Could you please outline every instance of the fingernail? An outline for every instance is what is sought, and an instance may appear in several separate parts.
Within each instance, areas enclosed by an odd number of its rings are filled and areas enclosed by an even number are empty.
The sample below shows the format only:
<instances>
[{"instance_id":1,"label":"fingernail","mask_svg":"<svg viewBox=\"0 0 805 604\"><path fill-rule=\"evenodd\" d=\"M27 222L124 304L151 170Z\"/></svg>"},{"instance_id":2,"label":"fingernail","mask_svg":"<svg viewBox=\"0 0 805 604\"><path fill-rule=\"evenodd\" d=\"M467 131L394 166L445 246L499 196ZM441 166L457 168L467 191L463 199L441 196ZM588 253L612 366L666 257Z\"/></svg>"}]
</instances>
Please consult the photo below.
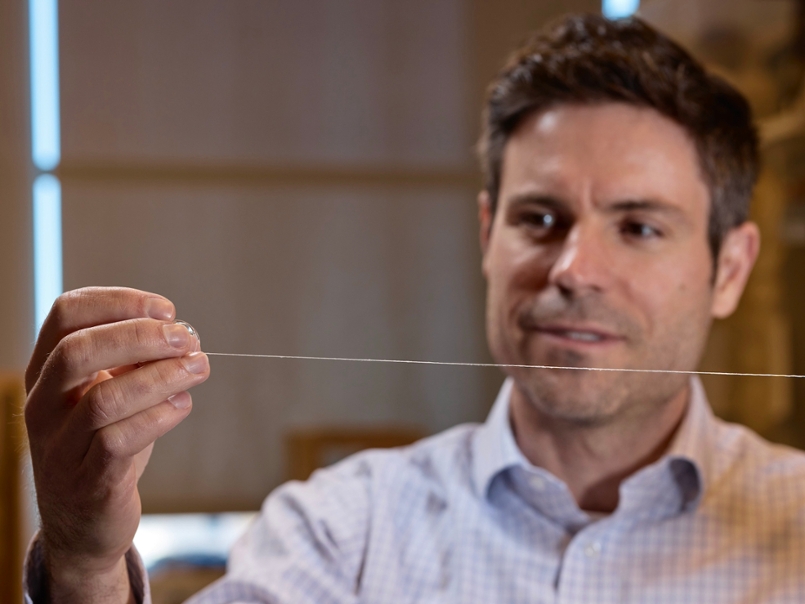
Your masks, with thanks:
<instances>
[{"instance_id":1,"label":"fingernail","mask_svg":"<svg viewBox=\"0 0 805 604\"><path fill-rule=\"evenodd\" d=\"M175 394L167 399L175 408L180 409L185 409L189 408L192 404L192 400L190 394L186 391Z\"/></svg>"},{"instance_id":2,"label":"fingernail","mask_svg":"<svg viewBox=\"0 0 805 604\"><path fill-rule=\"evenodd\" d=\"M185 348L190 342L191 335L186 328L179 324L169 323L162 326L166 341L173 347L178 348Z\"/></svg>"},{"instance_id":3,"label":"fingernail","mask_svg":"<svg viewBox=\"0 0 805 604\"><path fill-rule=\"evenodd\" d=\"M208 359L205 353L199 352L194 352L182 357L182 361L186 369L190 372L196 374L204 373L208 368Z\"/></svg>"},{"instance_id":4,"label":"fingernail","mask_svg":"<svg viewBox=\"0 0 805 604\"><path fill-rule=\"evenodd\" d=\"M170 320L173 318L174 308L172 303L163 298L149 297L145 303L145 311L148 316L154 319L163 320Z\"/></svg>"}]
</instances>

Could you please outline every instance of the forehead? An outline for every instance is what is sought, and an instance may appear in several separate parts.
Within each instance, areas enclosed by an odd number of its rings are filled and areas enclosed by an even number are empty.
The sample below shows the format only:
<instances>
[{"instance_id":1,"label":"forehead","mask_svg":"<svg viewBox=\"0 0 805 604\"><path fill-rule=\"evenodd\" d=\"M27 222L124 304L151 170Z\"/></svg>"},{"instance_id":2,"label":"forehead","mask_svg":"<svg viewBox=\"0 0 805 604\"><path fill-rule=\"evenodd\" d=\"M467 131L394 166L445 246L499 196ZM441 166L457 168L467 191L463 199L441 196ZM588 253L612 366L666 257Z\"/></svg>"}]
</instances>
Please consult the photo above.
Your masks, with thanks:
<instances>
[{"instance_id":1,"label":"forehead","mask_svg":"<svg viewBox=\"0 0 805 604\"><path fill-rule=\"evenodd\" d=\"M542 192L562 195L572 199L587 193L597 201L618 200L625 198L657 199L686 207L693 212L701 210L706 213L709 203L709 192L702 176L695 144L682 127L653 109L618 103L605 103L598 105L561 105L530 116L521 123L509 139L504 150L501 180L501 199L535 188L552 190Z\"/></svg>"}]
</instances>

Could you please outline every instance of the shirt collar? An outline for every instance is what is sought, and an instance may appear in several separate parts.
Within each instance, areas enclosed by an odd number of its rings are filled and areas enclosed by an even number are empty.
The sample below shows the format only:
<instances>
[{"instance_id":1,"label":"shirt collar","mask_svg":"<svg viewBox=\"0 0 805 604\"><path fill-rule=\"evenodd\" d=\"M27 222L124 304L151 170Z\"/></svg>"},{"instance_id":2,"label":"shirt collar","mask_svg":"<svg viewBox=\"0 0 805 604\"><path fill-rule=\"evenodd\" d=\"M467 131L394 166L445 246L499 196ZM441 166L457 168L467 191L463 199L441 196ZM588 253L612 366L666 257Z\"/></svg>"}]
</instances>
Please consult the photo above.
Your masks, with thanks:
<instances>
[{"instance_id":1,"label":"shirt collar","mask_svg":"<svg viewBox=\"0 0 805 604\"><path fill-rule=\"evenodd\" d=\"M702 498L712 473L715 421L700 379L694 375L691 379L690 398L686 412L667 452L662 459L632 476L624 483L624 487L641 480L642 475L668 470L679 490L681 506L685 509L697 505ZM523 455L516 443L510 421L509 408L514 382L512 378L506 378L486 421L477 431L472 442L472 472L474 487L478 496L486 498L491 484L495 477L509 468L518 467L533 469L533 465Z\"/></svg>"},{"instance_id":2,"label":"shirt collar","mask_svg":"<svg viewBox=\"0 0 805 604\"><path fill-rule=\"evenodd\" d=\"M510 467L522 465L524 457L517 446L514 437L509 418L509 405L514 382L509 376L504 382L486 421L476 433L472 443L472 470L474 487L478 496L485 498L488 492L489 485L496 475Z\"/></svg>"},{"instance_id":3,"label":"shirt collar","mask_svg":"<svg viewBox=\"0 0 805 604\"><path fill-rule=\"evenodd\" d=\"M690 398L686 412L669 448L660 463L669 463L680 488L687 491L685 497L688 505L696 505L704 495L707 487L711 482L715 444L716 421L707 399L704 388L698 376L693 376L690 381ZM679 471L687 464L691 469L691 475L688 479Z\"/></svg>"}]
</instances>

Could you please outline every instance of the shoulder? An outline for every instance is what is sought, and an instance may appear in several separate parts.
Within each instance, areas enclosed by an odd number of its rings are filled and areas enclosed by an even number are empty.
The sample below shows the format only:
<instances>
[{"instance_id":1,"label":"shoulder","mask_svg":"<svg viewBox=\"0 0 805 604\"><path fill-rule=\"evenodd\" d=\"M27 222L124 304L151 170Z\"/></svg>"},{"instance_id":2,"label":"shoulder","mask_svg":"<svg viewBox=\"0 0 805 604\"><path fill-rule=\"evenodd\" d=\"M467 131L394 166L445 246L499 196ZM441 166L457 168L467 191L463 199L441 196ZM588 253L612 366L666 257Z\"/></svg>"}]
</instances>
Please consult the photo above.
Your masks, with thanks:
<instances>
[{"instance_id":1,"label":"shoulder","mask_svg":"<svg viewBox=\"0 0 805 604\"><path fill-rule=\"evenodd\" d=\"M805 452L788 446L769 442L751 430L743 426L716 419L718 434L716 445L717 458L724 471L736 472L753 479L770 480L785 478L805 478Z\"/></svg>"},{"instance_id":2,"label":"shoulder","mask_svg":"<svg viewBox=\"0 0 805 604\"><path fill-rule=\"evenodd\" d=\"M360 452L332 466L314 472L309 482L332 485L357 481L364 482L373 490L378 488L387 489L396 487L410 488L417 484L445 485L459 479L469 471L472 438L480 424L463 424L420 440L408 446L385 449L371 449Z\"/></svg>"},{"instance_id":3,"label":"shoulder","mask_svg":"<svg viewBox=\"0 0 805 604\"><path fill-rule=\"evenodd\" d=\"M786 446L769 442L745 427L717 420L718 436L714 453L714 471L712 488L724 505L734 508L742 508L748 513L756 513L767 518L776 517L784 520L805 519L802 503L805 498L805 452Z\"/></svg>"},{"instance_id":4,"label":"shoulder","mask_svg":"<svg viewBox=\"0 0 805 604\"><path fill-rule=\"evenodd\" d=\"M469 470L472 437L480 424L463 424L403 447L364 450L332 465L315 471L307 481L291 481L277 488L266 501L291 499L311 504L327 501L328 508L348 508L354 511L360 509L362 502L368 506L368 499L375 499L381 495L386 499L394 490L416 490L420 485L445 486L462 478Z\"/></svg>"},{"instance_id":5,"label":"shoulder","mask_svg":"<svg viewBox=\"0 0 805 604\"><path fill-rule=\"evenodd\" d=\"M470 442L477 426L468 424L455 427L405 447L365 450L333 465L316 471L305 481L290 481L275 489L265 500L258 520L252 532L252 538L259 533L272 536L272 541L284 536L343 549L344 545L365 542L370 526L381 516L385 519L404 509L410 512L432 501L431 494L445 494L468 475Z\"/></svg>"}]
</instances>

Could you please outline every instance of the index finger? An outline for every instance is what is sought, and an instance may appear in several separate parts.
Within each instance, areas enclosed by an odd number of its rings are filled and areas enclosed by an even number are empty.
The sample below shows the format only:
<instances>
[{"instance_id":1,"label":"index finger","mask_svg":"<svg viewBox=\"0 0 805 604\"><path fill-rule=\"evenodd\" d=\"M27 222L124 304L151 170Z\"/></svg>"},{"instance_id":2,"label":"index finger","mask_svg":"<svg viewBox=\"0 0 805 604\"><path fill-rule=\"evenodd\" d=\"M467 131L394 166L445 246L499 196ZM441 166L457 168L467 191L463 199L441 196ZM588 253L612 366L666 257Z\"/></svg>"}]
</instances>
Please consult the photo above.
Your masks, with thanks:
<instances>
[{"instance_id":1,"label":"index finger","mask_svg":"<svg viewBox=\"0 0 805 604\"><path fill-rule=\"evenodd\" d=\"M170 301L159 295L135 289L119 287L89 287L63 293L54 303L42 327L26 372L26 390L30 391L37 380L47 358L61 339L73 332L98 325L139 318L150 318L169 321L175 319L175 307Z\"/></svg>"}]
</instances>

